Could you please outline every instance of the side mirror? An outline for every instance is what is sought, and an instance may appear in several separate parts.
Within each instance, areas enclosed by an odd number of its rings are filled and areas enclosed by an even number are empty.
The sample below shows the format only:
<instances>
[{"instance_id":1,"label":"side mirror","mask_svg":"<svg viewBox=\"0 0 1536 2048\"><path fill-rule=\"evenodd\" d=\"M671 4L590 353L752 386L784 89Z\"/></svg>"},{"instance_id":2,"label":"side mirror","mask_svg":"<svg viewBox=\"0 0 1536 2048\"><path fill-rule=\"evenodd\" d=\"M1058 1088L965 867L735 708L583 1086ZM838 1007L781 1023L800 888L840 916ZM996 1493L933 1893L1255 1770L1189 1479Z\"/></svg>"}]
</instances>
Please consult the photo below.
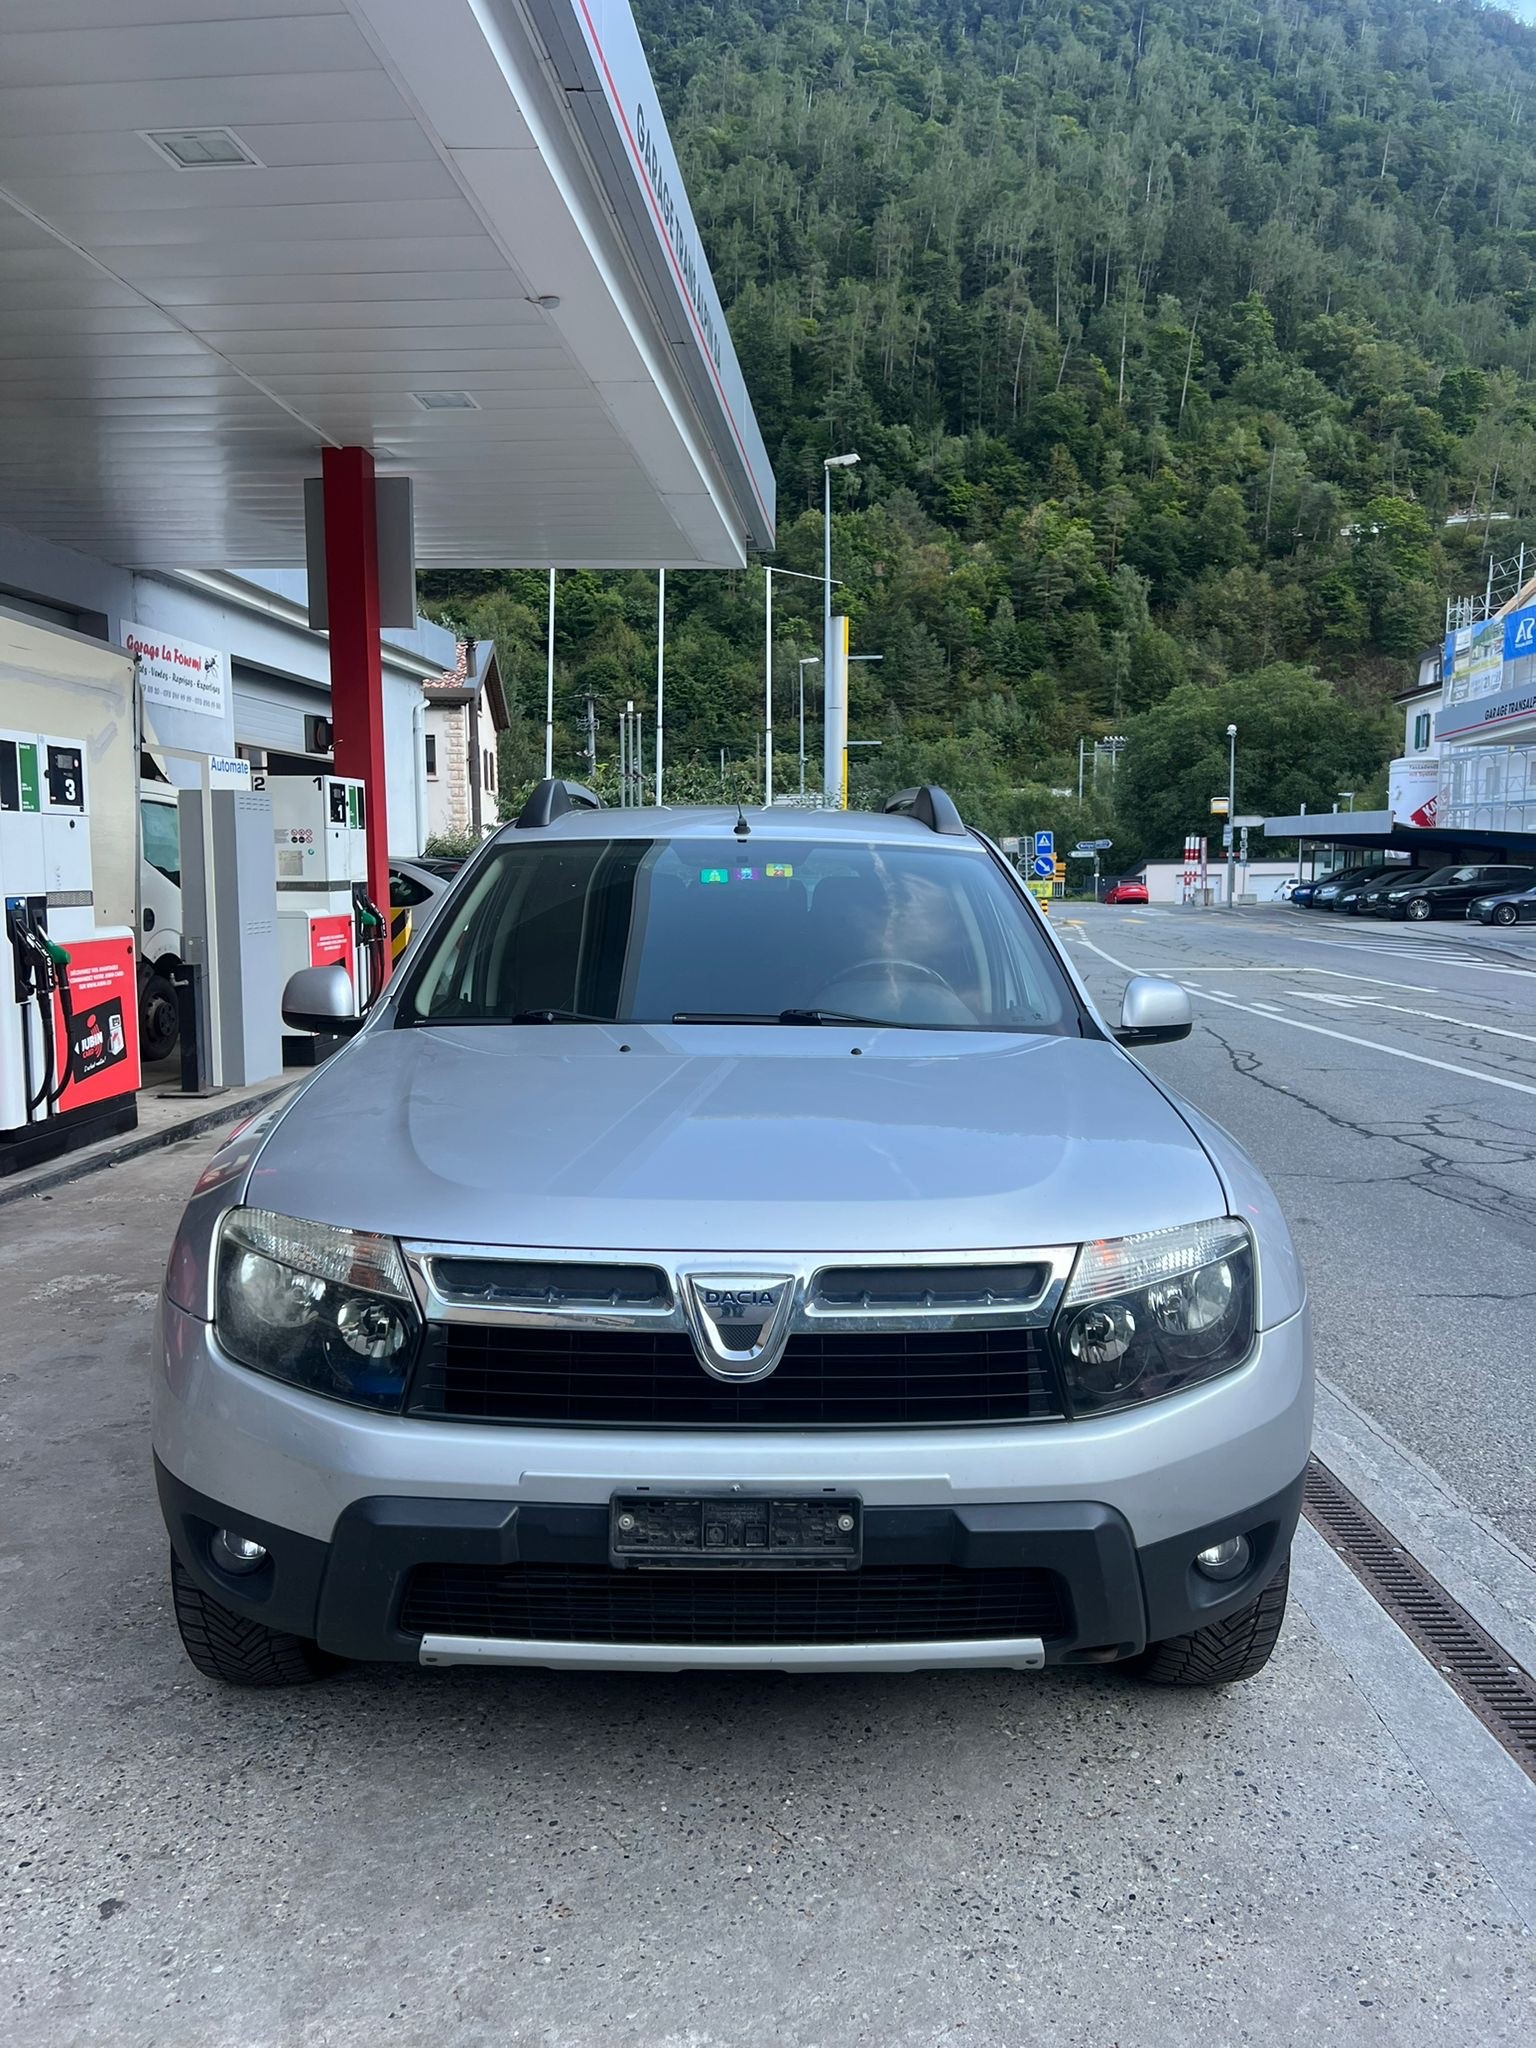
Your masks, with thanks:
<instances>
[{"instance_id":1,"label":"side mirror","mask_svg":"<svg viewBox=\"0 0 1536 2048\"><path fill-rule=\"evenodd\" d=\"M1186 1038L1192 1030L1192 1013L1188 993L1183 987L1165 978L1137 974L1127 983L1122 1002L1121 1022L1114 1035L1121 1043L1137 1046L1176 1041Z\"/></svg>"},{"instance_id":2,"label":"side mirror","mask_svg":"<svg viewBox=\"0 0 1536 2048\"><path fill-rule=\"evenodd\" d=\"M332 1036L346 1036L358 1031L363 1021L356 1013L356 1000L351 980L343 966L337 965L303 968L292 975L284 988L281 1005L282 1022L294 1030Z\"/></svg>"}]
</instances>

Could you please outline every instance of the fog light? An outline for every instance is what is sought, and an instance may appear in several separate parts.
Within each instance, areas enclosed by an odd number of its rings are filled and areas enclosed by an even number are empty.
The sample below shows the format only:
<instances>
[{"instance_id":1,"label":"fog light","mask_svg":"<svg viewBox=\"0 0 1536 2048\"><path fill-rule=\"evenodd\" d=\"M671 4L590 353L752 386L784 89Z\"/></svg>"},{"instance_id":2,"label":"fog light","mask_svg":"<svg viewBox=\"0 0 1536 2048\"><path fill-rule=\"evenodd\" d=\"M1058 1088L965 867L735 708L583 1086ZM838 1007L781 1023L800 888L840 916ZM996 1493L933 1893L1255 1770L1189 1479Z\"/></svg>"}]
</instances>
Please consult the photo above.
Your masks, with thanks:
<instances>
[{"instance_id":1,"label":"fog light","mask_svg":"<svg viewBox=\"0 0 1536 2048\"><path fill-rule=\"evenodd\" d=\"M209 1543L210 1554L214 1563L225 1571L237 1574L247 1574L255 1571L266 1561L269 1554L266 1547L229 1529L220 1529L215 1532Z\"/></svg>"},{"instance_id":2,"label":"fog light","mask_svg":"<svg viewBox=\"0 0 1536 2048\"><path fill-rule=\"evenodd\" d=\"M1236 1535L1225 1539L1198 1552L1195 1559L1196 1566L1208 1578L1219 1581L1235 1579L1245 1571L1250 1559L1250 1546L1246 1536Z\"/></svg>"}]
</instances>

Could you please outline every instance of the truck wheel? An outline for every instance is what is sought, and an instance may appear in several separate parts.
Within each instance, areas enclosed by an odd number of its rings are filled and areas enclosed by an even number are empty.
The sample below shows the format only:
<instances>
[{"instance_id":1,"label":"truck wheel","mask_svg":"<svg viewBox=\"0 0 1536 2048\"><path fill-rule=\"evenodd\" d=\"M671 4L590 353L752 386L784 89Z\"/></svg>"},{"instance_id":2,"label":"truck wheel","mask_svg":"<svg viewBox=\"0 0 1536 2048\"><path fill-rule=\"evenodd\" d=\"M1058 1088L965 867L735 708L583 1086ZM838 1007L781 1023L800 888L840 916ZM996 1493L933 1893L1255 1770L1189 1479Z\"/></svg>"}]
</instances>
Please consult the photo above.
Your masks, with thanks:
<instances>
[{"instance_id":1,"label":"truck wheel","mask_svg":"<svg viewBox=\"0 0 1536 2048\"><path fill-rule=\"evenodd\" d=\"M253 1688L273 1688L306 1683L340 1669L343 1661L329 1656L309 1639L272 1629L234 1613L203 1591L172 1553L171 1580L177 1626L186 1655L202 1675L230 1684Z\"/></svg>"},{"instance_id":2,"label":"truck wheel","mask_svg":"<svg viewBox=\"0 0 1536 2048\"><path fill-rule=\"evenodd\" d=\"M1220 1621L1187 1634L1151 1645L1132 1667L1136 1674L1154 1684L1184 1687L1221 1686L1248 1679L1262 1670L1269 1660L1278 1637L1287 1604L1289 1558L1252 1604Z\"/></svg>"},{"instance_id":3,"label":"truck wheel","mask_svg":"<svg viewBox=\"0 0 1536 2048\"><path fill-rule=\"evenodd\" d=\"M162 974L154 973L145 981L139 1000L141 1059L147 1063L165 1059L175 1050L179 1035L176 993L170 981Z\"/></svg>"}]
</instances>

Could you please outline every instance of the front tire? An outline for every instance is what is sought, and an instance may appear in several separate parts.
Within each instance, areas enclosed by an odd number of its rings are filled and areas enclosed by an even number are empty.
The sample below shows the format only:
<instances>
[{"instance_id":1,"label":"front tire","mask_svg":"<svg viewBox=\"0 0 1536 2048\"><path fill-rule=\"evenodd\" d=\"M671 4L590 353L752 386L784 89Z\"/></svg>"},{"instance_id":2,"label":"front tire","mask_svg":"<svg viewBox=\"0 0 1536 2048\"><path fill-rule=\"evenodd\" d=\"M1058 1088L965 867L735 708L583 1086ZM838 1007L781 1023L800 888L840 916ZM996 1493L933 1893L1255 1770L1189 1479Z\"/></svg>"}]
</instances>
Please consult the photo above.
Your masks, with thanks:
<instances>
[{"instance_id":1,"label":"front tire","mask_svg":"<svg viewBox=\"0 0 1536 2048\"><path fill-rule=\"evenodd\" d=\"M175 988L168 978L159 973L152 973L145 983L139 998L141 1060L150 1064L166 1058L176 1049L179 1036L179 1023Z\"/></svg>"},{"instance_id":2,"label":"front tire","mask_svg":"<svg viewBox=\"0 0 1536 2048\"><path fill-rule=\"evenodd\" d=\"M1268 1664L1279 1634L1288 1601L1289 1556L1252 1604L1216 1623L1151 1646L1131 1668L1148 1683L1187 1688L1223 1686L1252 1678Z\"/></svg>"},{"instance_id":3,"label":"front tire","mask_svg":"<svg viewBox=\"0 0 1536 2048\"><path fill-rule=\"evenodd\" d=\"M266 1690L311 1682L341 1669L341 1660L329 1656L309 1639L270 1628L235 1613L201 1589L173 1553L171 1560L171 1583L176 1621L185 1653L202 1676L233 1685Z\"/></svg>"},{"instance_id":4,"label":"front tire","mask_svg":"<svg viewBox=\"0 0 1536 2048\"><path fill-rule=\"evenodd\" d=\"M1427 921L1431 914L1431 907L1427 899L1417 898L1409 901L1406 910L1406 915L1409 920L1417 922Z\"/></svg>"},{"instance_id":5,"label":"front tire","mask_svg":"<svg viewBox=\"0 0 1536 2048\"><path fill-rule=\"evenodd\" d=\"M1493 911L1493 921L1498 925L1507 927L1515 925L1518 920L1518 912L1515 906L1511 904L1502 904L1496 906Z\"/></svg>"}]
</instances>

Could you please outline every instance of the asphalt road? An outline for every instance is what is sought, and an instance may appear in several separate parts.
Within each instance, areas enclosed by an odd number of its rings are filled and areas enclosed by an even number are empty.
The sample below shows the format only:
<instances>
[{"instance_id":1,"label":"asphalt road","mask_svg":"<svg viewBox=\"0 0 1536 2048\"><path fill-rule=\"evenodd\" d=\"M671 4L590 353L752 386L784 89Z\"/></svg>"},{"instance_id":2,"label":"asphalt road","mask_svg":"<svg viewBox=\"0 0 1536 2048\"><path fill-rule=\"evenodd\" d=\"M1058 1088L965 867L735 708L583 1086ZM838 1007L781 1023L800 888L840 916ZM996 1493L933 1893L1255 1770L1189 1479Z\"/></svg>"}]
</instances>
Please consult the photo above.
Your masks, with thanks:
<instances>
[{"instance_id":1,"label":"asphalt road","mask_svg":"<svg viewBox=\"0 0 1536 2048\"><path fill-rule=\"evenodd\" d=\"M183 1661L170 1615L146 1433L154 1294L179 1205L216 1140L148 1156L0 1211L0 2040L9 2048L493 2048L1017 2048L1207 2048L1309 2041L1353 2048L1479 2048L1536 2037L1536 1791L1310 1530L1299 1536L1291 1616L1269 1671L1222 1696L1151 1693L1112 1673L936 1674L908 1678L612 1677L369 1669L297 1693L241 1694L208 1685ZM1197 1037L1152 1059L1240 1131L1276 1176L1312 1262L1326 1362L1511 1527L1531 1510L1518 1478L1530 1407L1519 1365L1516 1274L1535 1099L1302 1032L1251 1000L1304 1020L1335 1015L1310 995L1321 967L1465 989L1454 965L1324 952L1302 967L1289 927L1097 914L1069 935L1099 988L1117 991L1123 972L1089 948L1211 986ZM1379 1508L1427 1530L1536 1636L1536 1576L1392 1438L1334 1399L1329 1427ZM1529 981L1492 977L1476 1008L1411 988L1401 1001L1523 1024ZM1412 1039L1480 1072L1516 1072L1485 1021L1481 1045ZM1339 1009L1339 1030L1407 1046L1403 1030Z\"/></svg>"},{"instance_id":2,"label":"asphalt road","mask_svg":"<svg viewBox=\"0 0 1536 2048\"><path fill-rule=\"evenodd\" d=\"M1056 921L1092 991L1115 1014L1128 969L1170 974L1192 990L1197 1027L1188 1042L1149 1051L1146 1064L1239 1137L1277 1190L1310 1276L1320 1368L1527 1551L1536 1552L1536 1372L1532 1369L1536 1255L1536 926L1498 934L1459 923L1412 926L1290 909L1193 913L1065 907Z\"/></svg>"}]
</instances>

